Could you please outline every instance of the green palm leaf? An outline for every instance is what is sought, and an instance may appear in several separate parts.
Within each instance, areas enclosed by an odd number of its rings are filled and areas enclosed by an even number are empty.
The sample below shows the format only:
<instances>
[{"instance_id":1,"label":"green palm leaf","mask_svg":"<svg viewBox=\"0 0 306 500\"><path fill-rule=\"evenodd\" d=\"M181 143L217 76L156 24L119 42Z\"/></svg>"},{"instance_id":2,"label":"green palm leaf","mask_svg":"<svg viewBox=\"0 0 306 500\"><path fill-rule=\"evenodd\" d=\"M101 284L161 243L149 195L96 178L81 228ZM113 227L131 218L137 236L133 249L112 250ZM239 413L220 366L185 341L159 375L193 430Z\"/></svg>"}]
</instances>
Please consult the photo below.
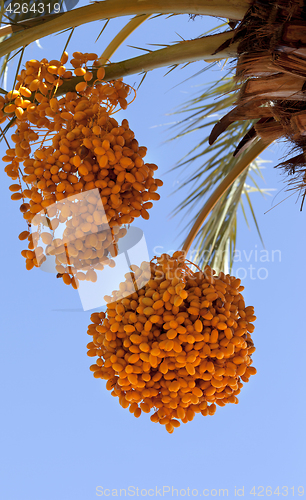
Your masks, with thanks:
<instances>
[{"instance_id":1,"label":"green palm leaf","mask_svg":"<svg viewBox=\"0 0 306 500\"><path fill-rule=\"evenodd\" d=\"M207 145L208 136L215 123L233 106L236 99L236 85L232 77L225 77L217 85L215 84L188 102L179 109L179 113L189 114L177 124L182 130L172 139L177 139L199 130L203 131L204 139L194 146L182 160L173 168L188 173L178 190L189 188L189 193L174 211L173 215L179 214L189 220L184 229L190 229L204 203L219 184L232 170L239 160L232 156L235 148L253 122L245 121L238 125L234 124L211 146ZM237 223L237 213L240 206L248 224L245 206L246 201L252 216L260 238L262 242L260 231L252 205L250 194L256 192L264 195L269 194L269 190L259 187L253 175L263 180L260 161L254 157L253 162L246 168L222 196L214 207L205 223L198 233L195 239L192 252L192 260L202 266L208 263L217 271L231 269L236 245ZM198 166L190 172L191 165L197 161ZM222 99L214 100L221 95Z\"/></svg>"}]
</instances>

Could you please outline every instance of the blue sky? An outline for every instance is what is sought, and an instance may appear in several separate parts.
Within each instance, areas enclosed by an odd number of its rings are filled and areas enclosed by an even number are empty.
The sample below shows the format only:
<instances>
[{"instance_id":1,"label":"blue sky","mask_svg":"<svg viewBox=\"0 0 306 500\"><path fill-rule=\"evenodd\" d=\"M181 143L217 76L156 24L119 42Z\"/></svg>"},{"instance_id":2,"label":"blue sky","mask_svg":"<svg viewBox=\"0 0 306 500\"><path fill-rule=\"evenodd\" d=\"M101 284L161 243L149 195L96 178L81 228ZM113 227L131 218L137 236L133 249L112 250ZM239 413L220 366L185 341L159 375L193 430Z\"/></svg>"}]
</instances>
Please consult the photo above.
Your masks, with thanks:
<instances>
[{"instance_id":1,"label":"blue sky","mask_svg":"<svg viewBox=\"0 0 306 500\"><path fill-rule=\"evenodd\" d=\"M2 289L0 351L1 403L0 498L7 500L91 500L124 490L132 496L149 496L159 499L165 486L164 498L187 496L218 497L228 490L228 498L265 496L280 497L294 498L302 495L301 487L305 485L305 329L304 305L306 276L305 265L305 214L293 196L266 213L273 205L286 198L282 175L274 168L286 150L282 144L273 144L262 156L266 161L262 186L277 189L272 197L252 196L265 245L265 255L253 223L249 230L239 212L237 259L233 272L246 273L244 281L246 305L254 305L257 318L253 339L257 349L252 358L258 371L242 389L238 404L219 408L213 417L196 416L193 421L168 434L162 426L153 424L145 413L138 419L122 408L106 389L104 381L94 379L89 369L92 360L86 356L86 345L91 339L86 333L91 312L82 310L78 294L51 275L38 270L26 271L20 252L24 248L17 235L25 228L17 203L10 200L9 179L2 170L1 191L2 235L1 260ZM144 232L151 258L159 251L177 250L182 242L181 230L184 224L179 216L172 219L170 213L181 199L182 194L172 194L183 178L169 170L201 138L201 133L191 134L180 141L166 142L171 136L170 126L177 118L169 113L199 90L200 83L215 80L225 73L221 66L178 85L204 67L200 61L164 76L166 69L160 69L148 74L133 103L119 118L127 117L139 143L148 147L147 161L159 165L158 175L165 183L160 190L161 198L150 212L150 221L135 222ZM170 43L179 39L178 34L186 39L198 36L211 26L210 21L200 17L193 22L186 15L150 20L129 38L127 44L144 47L148 43ZM128 20L113 20L95 45L102 23L96 23L78 28L69 45L69 54L76 50L102 53L109 40ZM35 43L26 49L26 59L60 57L66 34L42 39L40 49ZM138 55L138 50L123 46L114 57L114 61ZM139 76L131 76L125 80L132 85L139 82Z\"/></svg>"}]
</instances>

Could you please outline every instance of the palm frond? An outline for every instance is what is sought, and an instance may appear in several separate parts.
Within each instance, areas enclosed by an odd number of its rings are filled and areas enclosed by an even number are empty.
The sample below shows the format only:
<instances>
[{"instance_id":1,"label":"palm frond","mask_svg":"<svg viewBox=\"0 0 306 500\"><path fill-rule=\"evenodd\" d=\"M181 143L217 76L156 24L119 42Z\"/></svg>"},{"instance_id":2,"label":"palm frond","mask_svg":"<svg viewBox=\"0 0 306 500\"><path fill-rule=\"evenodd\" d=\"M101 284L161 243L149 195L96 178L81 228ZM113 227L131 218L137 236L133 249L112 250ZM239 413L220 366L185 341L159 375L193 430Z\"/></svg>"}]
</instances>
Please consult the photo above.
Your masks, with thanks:
<instances>
[{"instance_id":1,"label":"palm frond","mask_svg":"<svg viewBox=\"0 0 306 500\"><path fill-rule=\"evenodd\" d=\"M111 80L127 76L133 74L141 73L162 67L183 64L204 59L215 58L213 54L220 44L232 37L231 32L226 32L198 39L178 43L165 48L150 52L146 54L114 63L107 64L105 67L105 81ZM82 77L73 77L68 81L64 81L63 85L59 88L56 94L57 96L73 90L78 82L82 81ZM230 48L226 49L218 54L221 59L235 56L235 46L233 43ZM97 68L91 68L95 80Z\"/></svg>"},{"instance_id":2,"label":"palm frond","mask_svg":"<svg viewBox=\"0 0 306 500\"><path fill-rule=\"evenodd\" d=\"M139 47L131 45L128 45L129 48L131 48L142 51L150 53L154 51L153 50L146 48Z\"/></svg>"},{"instance_id":3,"label":"palm frond","mask_svg":"<svg viewBox=\"0 0 306 500\"><path fill-rule=\"evenodd\" d=\"M103 27L95 41L96 43L106 28L110 21L110 19L106 19Z\"/></svg>"},{"instance_id":4,"label":"palm frond","mask_svg":"<svg viewBox=\"0 0 306 500\"><path fill-rule=\"evenodd\" d=\"M82 24L105 18L106 22L98 38L104 30L110 19L130 13L136 13L135 17L116 35L100 57L107 60L110 56L134 29L153 14L164 15L168 12L177 15L191 12L195 9L201 13L212 14L211 7L204 2L199 6L199 0L195 0L192 4L170 0L159 1L154 3L146 2L145 6L134 0L126 0L120 9L123 0L117 0L115 8L112 0L106 0L67 12L63 12L62 3L59 13L54 13L59 2L44 0L39 3L40 11L33 0L27 0L22 6L21 11L15 10L9 17L2 11L2 15L6 17L9 23L0 28L0 62L2 57L2 68L0 63L0 77L6 74L10 56L14 57L30 43L52 33L62 33L68 30L69 34L67 45L76 27ZM193 61L201 59L209 60L217 48L232 37L232 31L226 32L175 44L156 51L146 48L148 58L134 58L127 61L122 61L108 67L110 78L119 78L134 73L148 71L157 67L168 66L170 72L180 64L188 64ZM234 45L217 55L218 59L235 55L236 47ZM68 84L71 88L62 88L60 92L69 91L78 82L72 78ZM41 15L42 10L50 15ZM227 6L223 6L225 10L224 15L226 15ZM148 11L143 13L142 8ZM242 11L246 7L242 5Z\"/></svg>"},{"instance_id":5,"label":"palm frond","mask_svg":"<svg viewBox=\"0 0 306 500\"><path fill-rule=\"evenodd\" d=\"M3 41L0 47L0 57L34 41L62 30L98 20L114 18L129 15L153 14L160 13L166 14L177 13L194 13L241 20L244 16L249 6L248 0L242 0L236 5L231 5L227 2L215 2L199 0L193 0L190 3L185 0L159 0L140 2L137 0L105 0L102 2L97 2L63 13L55 14L48 16L42 16L37 19L32 19L10 25L0 29L0 37L3 33L11 35L7 39Z\"/></svg>"},{"instance_id":6,"label":"palm frond","mask_svg":"<svg viewBox=\"0 0 306 500\"><path fill-rule=\"evenodd\" d=\"M69 44L75 29L76 28L71 28L67 40L63 49L62 54L63 55L67 48Z\"/></svg>"},{"instance_id":7,"label":"palm frond","mask_svg":"<svg viewBox=\"0 0 306 500\"><path fill-rule=\"evenodd\" d=\"M119 32L111 41L105 49L100 57L101 64L105 64L105 62L109 61L111 57L114 53L119 47L129 36L133 32L143 23L148 19L149 19L150 15L137 15L130 20Z\"/></svg>"},{"instance_id":8,"label":"palm frond","mask_svg":"<svg viewBox=\"0 0 306 500\"><path fill-rule=\"evenodd\" d=\"M240 159L232 157L235 146L245 134L252 121L231 125L223 136L216 141L212 147L208 145L208 137L212 127L234 104L236 97L236 86L232 77L227 75L218 84L214 83L211 87L205 85L205 90L182 106L176 113L188 113L187 117L181 119L174 127L180 127L180 131L173 139L179 138L199 130L203 131L204 139L194 146L180 162L173 168L181 171L181 175L187 174L177 191L189 189L189 193L174 211L173 215L179 214L183 219L190 218L183 230L190 230L205 202L224 178L234 169ZM270 194L269 190L260 187L254 177L263 180L262 170L260 160L254 158L252 162L239 176L222 196L212 209L208 218L198 233L194 241L192 253L192 260L203 267L208 263L217 271L231 269L236 246L237 220L238 207L241 207L247 223L248 219L245 204L247 204L259 236L263 243L250 195L255 192L264 195ZM191 171L190 167L195 161L197 166ZM223 96L217 100L217 96Z\"/></svg>"},{"instance_id":9,"label":"palm frond","mask_svg":"<svg viewBox=\"0 0 306 500\"><path fill-rule=\"evenodd\" d=\"M140 87L144 81L147 75L147 71L146 71L142 73L144 74L143 75L139 84L138 85L136 90L139 90Z\"/></svg>"}]
</instances>

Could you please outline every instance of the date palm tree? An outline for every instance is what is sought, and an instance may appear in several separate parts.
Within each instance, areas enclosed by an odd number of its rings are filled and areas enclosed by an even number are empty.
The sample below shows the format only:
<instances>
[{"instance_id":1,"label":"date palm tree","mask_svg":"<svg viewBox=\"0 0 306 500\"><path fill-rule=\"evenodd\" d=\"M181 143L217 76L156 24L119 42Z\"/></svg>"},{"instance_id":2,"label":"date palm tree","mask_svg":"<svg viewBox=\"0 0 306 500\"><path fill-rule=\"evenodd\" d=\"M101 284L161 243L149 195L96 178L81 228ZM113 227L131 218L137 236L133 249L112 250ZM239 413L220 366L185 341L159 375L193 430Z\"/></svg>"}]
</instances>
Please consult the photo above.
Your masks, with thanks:
<instances>
[{"instance_id":1,"label":"date palm tree","mask_svg":"<svg viewBox=\"0 0 306 500\"><path fill-rule=\"evenodd\" d=\"M121 16L133 16L123 29L111 40L101 56L101 63L105 65L105 81L141 73L145 76L146 72L162 67L171 67L202 60L212 64L223 59L237 58L236 73L222 79L181 107L189 116L180 122L181 129L176 135L177 140L185 134L200 128L208 132L200 144L196 144L176 168L191 164L194 159L202 159L201 167L191 173L185 184L192 186L189 194L177 210L197 207L199 214L194 220L189 220L190 232L183 246L186 251L194 244L198 263L202 265L209 262L215 268L224 269L231 264L235 247L237 228L237 210L241 205L244 213L243 198L247 201L259 232L250 197L251 192L264 192L257 184L253 174L261 175L258 157L267 146L281 136L288 138L301 152L283 165L293 175L290 187L304 193L304 163L306 111L304 113L306 71L303 61L306 56L306 38L303 24L305 17L303 2L299 0L288 2L233 0L105 0L64 12L62 3L46 0L39 2L44 5L43 13L36 8L33 0L22 2L23 10L15 10L1 0L0 55L2 59L1 76L5 75L10 57L19 55L18 71L21 64L25 47L43 37L67 30L69 42L71 34L78 26L98 20L110 21ZM105 64L130 34L153 15L177 15L182 14L212 16L226 19L221 32L181 42L126 60ZM73 77L59 88L57 94L63 94L73 89L81 77ZM224 115L222 119L207 122L206 118L217 113Z\"/></svg>"}]
</instances>

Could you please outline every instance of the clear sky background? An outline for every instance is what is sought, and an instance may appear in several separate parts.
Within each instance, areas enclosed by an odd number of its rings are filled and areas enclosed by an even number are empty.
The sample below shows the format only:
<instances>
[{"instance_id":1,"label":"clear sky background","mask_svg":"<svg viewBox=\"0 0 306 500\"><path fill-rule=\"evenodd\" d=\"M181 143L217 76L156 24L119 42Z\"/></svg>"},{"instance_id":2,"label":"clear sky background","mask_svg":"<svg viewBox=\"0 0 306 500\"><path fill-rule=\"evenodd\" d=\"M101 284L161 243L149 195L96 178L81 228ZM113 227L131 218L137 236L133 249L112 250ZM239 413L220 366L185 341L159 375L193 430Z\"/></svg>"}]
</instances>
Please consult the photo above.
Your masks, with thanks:
<instances>
[{"instance_id":1,"label":"clear sky background","mask_svg":"<svg viewBox=\"0 0 306 500\"><path fill-rule=\"evenodd\" d=\"M300 213L300 205L293 196L265 214L272 206L287 197L282 176L274 167L285 152L284 146L275 144L261 156L267 161L264 172L266 182L260 186L276 189L277 198L252 195L266 250L265 255L253 223L248 229L239 211L237 248L242 256L232 271L242 273L246 304L254 306L257 319L253 339L257 349L253 357L258 372L241 390L238 405L219 406L214 417L197 415L193 421L168 434L162 426L151 422L146 413L138 419L122 408L106 389L104 381L94 379L89 369L92 359L86 356L86 345L91 339L86 333L91 311L83 312L78 293L53 276L37 269L27 272L20 252L24 247L17 235L26 228L17 202L10 201L9 180L2 168L0 188L2 222L1 271L2 282L0 356L1 399L0 428L0 499L8 500L93 500L105 490L130 489L130 496L145 496L160 497L160 488L166 487L164 498L177 497L175 489L183 496L222 497L221 488L228 489L228 498L234 498L237 491L247 499L269 495L272 486L272 497L298 498L298 486L306 488L305 425L305 290L306 276L305 249L306 245L305 224L306 208ZM200 131L175 142L165 142L174 134L168 127L179 118L168 114L200 90L200 84L218 79L226 71L219 67L176 86L204 67L205 63L198 62L164 76L166 69L160 69L148 74L130 107L116 116L127 117L139 143L148 147L147 161L159 165L158 175L165 183L160 190L161 200L155 203L148 221L135 221L135 226L143 228L151 257L162 251L169 252L180 248L183 238L179 233L183 225L180 215L171 220L170 214L182 198L182 193L172 195L188 172L168 172L202 136ZM210 19L198 18L193 22L185 16L162 17L148 21L129 38L128 44L144 48L149 43L167 43L199 36L212 26ZM103 24L97 22L77 29L69 46L69 54L76 50L101 53L109 41L129 19L112 20L96 45L95 40ZM41 48L34 44L27 48L25 59L60 58L67 34L41 39ZM114 56L113 61L135 56L141 52L123 46ZM137 75L125 79L131 85L140 83ZM6 147L0 144L2 156Z\"/></svg>"}]
</instances>

